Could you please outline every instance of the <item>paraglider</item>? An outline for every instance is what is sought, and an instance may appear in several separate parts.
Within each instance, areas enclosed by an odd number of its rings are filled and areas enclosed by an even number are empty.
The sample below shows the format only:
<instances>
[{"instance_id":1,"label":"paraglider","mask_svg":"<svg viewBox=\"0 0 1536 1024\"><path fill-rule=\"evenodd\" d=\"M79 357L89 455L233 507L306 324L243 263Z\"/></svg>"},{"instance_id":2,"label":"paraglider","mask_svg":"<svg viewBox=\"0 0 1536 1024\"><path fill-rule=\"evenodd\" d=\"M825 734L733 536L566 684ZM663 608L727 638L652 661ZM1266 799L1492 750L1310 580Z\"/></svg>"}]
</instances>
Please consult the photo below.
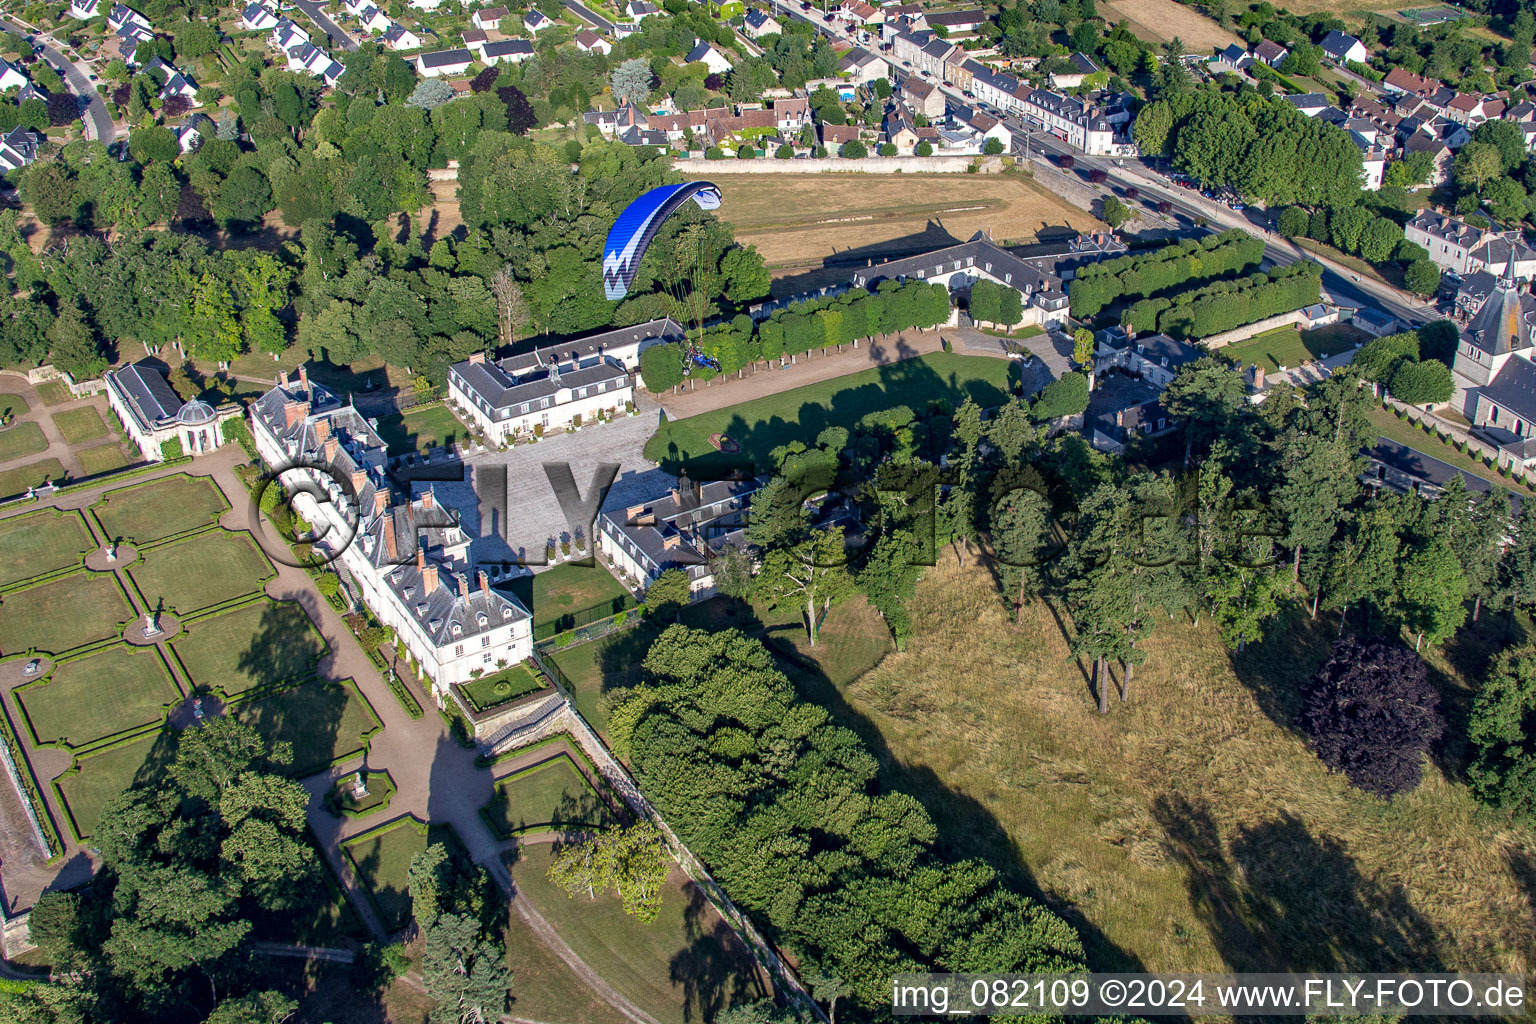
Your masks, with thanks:
<instances>
[{"instance_id":1,"label":"paraglider","mask_svg":"<svg viewBox=\"0 0 1536 1024\"><path fill-rule=\"evenodd\" d=\"M646 251L661 224L690 199L705 211L718 209L721 203L721 191L712 182L696 181L680 184L664 185L646 192L629 205L618 217L608 235L604 249L603 270L605 297L611 301L624 298Z\"/></svg>"}]
</instances>

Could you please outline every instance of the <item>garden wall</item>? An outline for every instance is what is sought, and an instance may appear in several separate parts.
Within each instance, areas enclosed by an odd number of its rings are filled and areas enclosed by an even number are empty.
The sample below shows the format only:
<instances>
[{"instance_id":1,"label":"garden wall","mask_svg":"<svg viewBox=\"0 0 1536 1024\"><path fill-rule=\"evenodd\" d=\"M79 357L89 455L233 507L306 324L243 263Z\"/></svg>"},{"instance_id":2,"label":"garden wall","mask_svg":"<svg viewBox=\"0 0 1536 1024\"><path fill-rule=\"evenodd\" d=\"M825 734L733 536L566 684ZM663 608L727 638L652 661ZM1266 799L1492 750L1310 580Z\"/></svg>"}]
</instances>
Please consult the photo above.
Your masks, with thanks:
<instances>
[{"instance_id":1,"label":"garden wall","mask_svg":"<svg viewBox=\"0 0 1536 1024\"><path fill-rule=\"evenodd\" d=\"M1270 330L1291 324L1302 324L1305 318L1301 310L1281 314L1210 336L1200 340L1199 344L1208 349L1215 349L1240 342Z\"/></svg>"},{"instance_id":2,"label":"garden wall","mask_svg":"<svg viewBox=\"0 0 1536 1024\"><path fill-rule=\"evenodd\" d=\"M908 156L847 159L836 157L781 160L773 158L710 160L695 158L673 160L673 167L680 172L707 176L711 173L746 174L865 173L873 174L906 173L931 173L966 174L973 163L980 162L980 173L1000 173L1003 169L1001 157L982 157L965 155L921 157Z\"/></svg>"}]
</instances>

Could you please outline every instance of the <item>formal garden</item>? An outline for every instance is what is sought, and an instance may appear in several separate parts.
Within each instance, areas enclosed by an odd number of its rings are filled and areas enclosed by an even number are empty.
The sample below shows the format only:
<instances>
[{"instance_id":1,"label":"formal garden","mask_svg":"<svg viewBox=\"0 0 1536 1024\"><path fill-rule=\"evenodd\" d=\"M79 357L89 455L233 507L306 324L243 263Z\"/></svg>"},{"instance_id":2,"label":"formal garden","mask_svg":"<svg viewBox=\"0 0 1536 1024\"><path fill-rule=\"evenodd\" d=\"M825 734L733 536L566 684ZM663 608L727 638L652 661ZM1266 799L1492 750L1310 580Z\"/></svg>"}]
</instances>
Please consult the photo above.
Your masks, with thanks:
<instances>
[{"instance_id":1,"label":"formal garden","mask_svg":"<svg viewBox=\"0 0 1536 1024\"><path fill-rule=\"evenodd\" d=\"M51 407L78 401L61 381L50 381L39 387L42 402L34 404L21 395L0 392L0 421L10 425L0 427L0 463L23 462L0 473L0 498L18 495L49 482L57 484L74 482L125 467L140 459L140 453L99 396L87 404L77 404L72 408L55 411ZM21 461L48 451L49 441L43 425L50 418L70 456L78 462L78 470L61 461L59 448L46 457L25 462Z\"/></svg>"},{"instance_id":2,"label":"formal garden","mask_svg":"<svg viewBox=\"0 0 1536 1024\"><path fill-rule=\"evenodd\" d=\"M250 603L182 623L182 632L170 645L185 672L200 690L219 692L226 700L238 698L254 689L301 681L312 676L328 647L303 610L296 602L260 598Z\"/></svg>"},{"instance_id":3,"label":"formal garden","mask_svg":"<svg viewBox=\"0 0 1536 1024\"><path fill-rule=\"evenodd\" d=\"M95 545L80 512L45 509L0 521L0 590L23 581L49 575L79 566L85 554Z\"/></svg>"},{"instance_id":4,"label":"formal garden","mask_svg":"<svg viewBox=\"0 0 1536 1024\"><path fill-rule=\"evenodd\" d=\"M77 751L109 738L135 732L164 720L169 708L182 699L182 693L156 648L133 648L117 644L88 655L59 662L43 679L24 684L12 691L28 723L33 742L38 745L60 744Z\"/></svg>"},{"instance_id":5,"label":"formal garden","mask_svg":"<svg viewBox=\"0 0 1536 1024\"><path fill-rule=\"evenodd\" d=\"M577 765L568 750L561 750L548 759L496 780L493 800L480 812L484 821L499 838L506 839L535 832L606 827L615 823L617 818L606 792L600 793L588 776Z\"/></svg>"},{"instance_id":6,"label":"formal garden","mask_svg":"<svg viewBox=\"0 0 1536 1024\"><path fill-rule=\"evenodd\" d=\"M520 663L463 684L457 684L457 689L474 711L485 712L547 688L548 684L541 674L531 670L524 664Z\"/></svg>"},{"instance_id":7,"label":"formal garden","mask_svg":"<svg viewBox=\"0 0 1536 1024\"><path fill-rule=\"evenodd\" d=\"M138 562L127 571L147 606L186 615L225 604L237 598L259 591L264 581L274 575L271 565L249 534L215 529L184 539L141 551Z\"/></svg>"},{"instance_id":8,"label":"formal garden","mask_svg":"<svg viewBox=\"0 0 1536 1024\"><path fill-rule=\"evenodd\" d=\"M441 842L450 847L463 848L456 832L450 826L429 826L411 817L404 817L348 839L343 845L344 852L373 904L385 928L393 932L406 927L411 917L411 902L408 890L408 873L411 859L434 842Z\"/></svg>"},{"instance_id":9,"label":"formal garden","mask_svg":"<svg viewBox=\"0 0 1536 1024\"><path fill-rule=\"evenodd\" d=\"M77 758L72 766L53 781L53 787L64 817L76 839L83 842L90 838L104 806L137 781L152 782L160 777L171 756L172 747L168 732L157 731L104 747L90 755Z\"/></svg>"},{"instance_id":10,"label":"formal garden","mask_svg":"<svg viewBox=\"0 0 1536 1024\"><path fill-rule=\"evenodd\" d=\"M119 637L123 628L134 616L134 611L116 578L108 574L88 574L82 571L9 591L0 597L0 656L35 651L59 655L93 644Z\"/></svg>"},{"instance_id":11,"label":"formal garden","mask_svg":"<svg viewBox=\"0 0 1536 1024\"><path fill-rule=\"evenodd\" d=\"M106 536L140 545L146 545L214 524L229 505L216 485L207 478L179 474L106 492L90 509Z\"/></svg>"}]
</instances>

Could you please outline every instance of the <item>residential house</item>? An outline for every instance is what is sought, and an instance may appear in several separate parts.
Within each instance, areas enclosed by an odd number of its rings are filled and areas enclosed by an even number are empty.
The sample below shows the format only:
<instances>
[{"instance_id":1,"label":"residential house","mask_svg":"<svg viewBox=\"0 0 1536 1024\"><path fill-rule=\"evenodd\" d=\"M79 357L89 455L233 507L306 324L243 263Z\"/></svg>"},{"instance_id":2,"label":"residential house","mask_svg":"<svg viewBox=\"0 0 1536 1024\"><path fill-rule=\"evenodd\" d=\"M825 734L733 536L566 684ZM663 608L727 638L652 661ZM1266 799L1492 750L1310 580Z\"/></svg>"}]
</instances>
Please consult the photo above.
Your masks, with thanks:
<instances>
[{"instance_id":1,"label":"residential house","mask_svg":"<svg viewBox=\"0 0 1536 1024\"><path fill-rule=\"evenodd\" d=\"M198 150L207 139L213 137L217 126L206 114L194 113L179 125L172 126L171 130L176 137L181 152L185 154Z\"/></svg>"},{"instance_id":2,"label":"residential house","mask_svg":"<svg viewBox=\"0 0 1536 1024\"><path fill-rule=\"evenodd\" d=\"M39 137L28 129L18 126L0 137L0 173L6 173L28 165L36 159L39 143Z\"/></svg>"},{"instance_id":3,"label":"residential house","mask_svg":"<svg viewBox=\"0 0 1536 1024\"><path fill-rule=\"evenodd\" d=\"M1519 230L1501 232L1478 227L1425 209L1404 227L1407 240L1426 249L1431 260L1443 269L1465 277L1480 271L1510 276L1512 280L1529 280L1536 276L1536 251L1525 244Z\"/></svg>"},{"instance_id":4,"label":"residential house","mask_svg":"<svg viewBox=\"0 0 1536 1024\"><path fill-rule=\"evenodd\" d=\"M320 79L328 86L334 86L345 71L345 66L312 44L305 43L288 50L289 71L304 71Z\"/></svg>"},{"instance_id":5,"label":"residential house","mask_svg":"<svg viewBox=\"0 0 1536 1024\"><path fill-rule=\"evenodd\" d=\"M1082 53L1074 52L1067 58L1073 66L1073 71L1052 74L1049 81L1053 89L1079 88L1088 77L1099 73L1103 70L1093 59Z\"/></svg>"},{"instance_id":6,"label":"residential house","mask_svg":"<svg viewBox=\"0 0 1536 1024\"><path fill-rule=\"evenodd\" d=\"M951 111L951 120L977 133L980 140L979 146L984 150L986 142L995 139L1002 144L1005 153L1011 149L1013 138L1011 130L997 118L974 107L959 107Z\"/></svg>"},{"instance_id":7,"label":"residential house","mask_svg":"<svg viewBox=\"0 0 1536 1024\"><path fill-rule=\"evenodd\" d=\"M564 360L556 354L536 351L492 361L482 352L449 367L449 395L455 412L471 429L496 444L557 429L596 423L599 415L610 417L625 414L627 405L634 402L634 380L622 363L609 355L595 354Z\"/></svg>"},{"instance_id":8,"label":"residential house","mask_svg":"<svg viewBox=\"0 0 1536 1024\"><path fill-rule=\"evenodd\" d=\"M577 32L575 38L576 49L584 53L595 53L607 56L612 50L612 44L607 40L590 29L584 29Z\"/></svg>"},{"instance_id":9,"label":"residential house","mask_svg":"<svg viewBox=\"0 0 1536 1024\"><path fill-rule=\"evenodd\" d=\"M97 16L102 0L71 0L66 13L71 17L81 21L88 21L93 19Z\"/></svg>"},{"instance_id":10,"label":"residential house","mask_svg":"<svg viewBox=\"0 0 1536 1024\"><path fill-rule=\"evenodd\" d=\"M1381 189L1388 153L1385 143L1392 137L1371 122L1364 119L1355 118L1347 121L1341 126L1350 136L1362 153L1363 168L1362 187L1370 192Z\"/></svg>"},{"instance_id":11,"label":"residential house","mask_svg":"<svg viewBox=\"0 0 1536 1024\"><path fill-rule=\"evenodd\" d=\"M1252 66L1255 62L1255 58L1238 44L1234 43L1218 50L1209 63L1216 70L1234 72L1241 72Z\"/></svg>"},{"instance_id":12,"label":"residential house","mask_svg":"<svg viewBox=\"0 0 1536 1024\"><path fill-rule=\"evenodd\" d=\"M289 53L293 48L301 46L310 42L310 37L307 31L287 18L283 16L273 28L269 40L271 46L285 53Z\"/></svg>"},{"instance_id":13,"label":"residential house","mask_svg":"<svg viewBox=\"0 0 1536 1024\"><path fill-rule=\"evenodd\" d=\"M1105 376L1090 395L1088 406L1083 415L1083 432L1095 449L1119 455L1135 438L1162 434L1174 429L1177 423L1160 402L1161 389L1136 377L1116 373ZM1063 345L1071 340L1063 337Z\"/></svg>"},{"instance_id":14,"label":"residential house","mask_svg":"<svg viewBox=\"0 0 1536 1024\"><path fill-rule=\"evenodd\" d=\"M898 153L910 153L918 142L917 126L913 114L902 104L897 103L890 108L884 120L885 141L895 146Z\"/></svg>"},{"instance_id":15,"label":"residential house","mask_svg":"<svg viewBox=\"0 0 1536 1024\"><path fill-rule=\"evenodd\" d=\"M371 34L382 34L387 32L395 23L385 12L376 6L368 5L360 13L358 17L363 29Z\"/></svg>"},{"instance_id":16,"label":"residential house","mask_svg":"<svg viewBox=\"0 0 1536 1024\"><path fill-rule=\"evenodd\" d=\"M109 407L116 413L126 432L139 448L144 458L150 461L163 461L166 457L166 445L172 442L184 454L196 456L217 450L224 441L223 424L242 415L241 410L233 404L220 412L201 400L184 402L170 386L166 373L148 361L140 361L107 372L104 376Z\"/></svg>"},{"instance_id":17,"label":"residential house","mask_svg":"<svg viewBox=\"0 0 1536 1024\"><path fill-rule=\"evenodd\" d=\"M485 31L476 29L468 29L461 33L461 41L464 47L476 52L488 42L488 36Z\"/></svg>"},{"instance_id":18,"label":"residential house","mask_svg":"<svg viewBox=\"0 0 1536 1024\"><path fill-rule=\"evenodd\" d=\"M541 32L545 31L555 26L555 21L537 9L530 9L523 17L522 24L525 31L531 35L537 36Z\"/></svg>"},{"instance_id":19,"label":"residential house","mask_svg":"<svg viewBox=\"0 0 1536 1024\"><path fill-rule=\"evenodd\" d=\"M451 76L463 74L475 60L474 55L467 49L458 48L445 50L420 53L416 58L417 71L425 77L434 77Z\"/></svg>"},{"instance_id":20,"label":"residential house","mask_svg":"<svg viewBox=\"0 0 1536 1024\"><path fill-rule=\"evenodd\" d=\"M772 106L775 119L775 126L781 133L796 133L812 121L808 97L795 97L774 100Z\"/></svg>"},{"instance_id":21,"label":"residential house","mask_svg":"<svg viewBox=\"0 0 1536 1024\"><path fill-rule=\"evenodd\" d=\"M127 25L136 25L147 31L152 31L151 22L141 13L121 3L116 3L109 10L107 16L107 24L110 31L118 34Z\"/></svg>"},{"instance_id":22,"label":"residential house","mask_svg":"<svg viewBox=\"0 0 1536 1024\"><path fill-rule=\"evenodd\" d=\"M839 73L849 76L850 80L859 84L865 84L880 79L890 80L890 69L886 61L861 47L853 47L844 54L837 67Z\"/></svg>"},{"instance_id":23,"label":"residential house","mask_svg":"<svg viewBox=\"0 0 1536 1024\"><path fill-rule=\"evenodd\" d=\"M1253 54L1256 59L1271 67L1277 67L1289 54L1289 49L1268 39L1262 41L1254 47Z\"/></svg>"},{"instance_id":24,"label":"residential house","mask_svg":"<svg viewBox=\"0 0 1536 1024\"><path fill-rule=\"evenodd\" d=\"M30 86L30 80L19 66L0 58L0 92L8 92L14 89L20 90Z\"/></svg>"},{"instance_id":25,"label":"residential house","mask_svg":"<svg viewBox=\"0 0 1536 1024\"><path fill-rule=\"evenodd\" d=\"M967 9L925 13L926 24L931 28L943 27L950 36L975 33L988 19L984 11L980 9Z\"/></svg>"},{"instance_id":26,"label":"residential house","mask_svg":"<svg viewBox=\"0 0 1536 1024\"><path fill-rule=\"evenodd\" d=\"M1362 307L1355 310L1350 318L1350 322L1364 332L1374 338L1378 338L1397 332L1403 328L1402 322L1396 317L1383 311L1370 307Z\"/></svg>"},{"instance_id":27,"label":"residential house","mask_svg":"<svg viewBox=\"0 0 1536 1024\"><path fill-rule=\"evenodd\" d=\"M908 104L915 114L920 114L930 119L941 117L945 110L945 95L934 83L909 75L900 85L900 97Z\"/></svg>"},{"instance_id":28,"label":"residential house","mask_svg":"<svg viewBox=\"0 0 1536 1024\"><path fill-rule=\"evenodd\" d=\"M844 21L851 25L864 27L881 24L886 19L882 10L860 0L846 0L840 6L839 13Z\"/></svg>"},{"instance_id":29,"label":"residential house","mask_svg":"<svg viewBox=\"0 0 1536 1024\"><path fill-rule=\"evenodd\" d=\"M1442 295L1446 294L1448 288L1454 292L1454 303L1457 315L1467 321L1478 312L1486 301L1498 287L1500 278L1486 271L1480 271L1465 277L1447 276L1442 283Z\"/></svg>"},{"instance_id":30,"label":"residential house","mask_svg":"<svg viewBox=\"0 0 1536 1024\"><path fill-rule=\"evenodd\" d=\"M1361 41L1357 38L1337 30L1332 30L1325 37L1319 46L1327 57L1339 63L1347 63L1351 62L1363 64L1369 60L1369 52Z\"/></svg>"},{"instance_id":31,"label":"residential house","mask_svg":"<svg viewBox=\"0 0 1536 1024\"><path fill-rule=\"evenodd\" d=\"M698 602L715 594L711 562L728 546L743 547L746 506L750 496L762 487L762 481L752 479L693 482L684 474L678 477L676 484L648 499L605 511L599 516L596 549L616 574L641 590L668 569L682 569L690 580L690 599Z\"/></svg>"},{"instance_id":32,"label":"residential house","mask_svg":"<svg viewBox=\"0 0 1536 1024\"><path fill-rule=\"evenodd\" d=\"M421 38L413 32L398 23L393 22L382 32L382 40L389 49L397 51L420 49L422 43Z\"/></svg>"},{"instance_id":33,"label":"residential house","mask_svg":"<svg viewBox=\"0 0 1536 1024\"><path fill-rule=\"evenodd\" d=\"M969 66L972 62L964 49L957 48L946 60L944 70L944 79L966 94L971 94L974 76Z\"/></svg>"},{"instance_id":34,"label":"residential house","mask_svg":"<svg viewBox=\"0 0 1536 1024\"><path fill-rule=\"evenodd\" d=\"M1206 355L1203 350L1163 334L1139 335L1118 326L1097 332L1094 365L1097 374L1112 368L1117 368L1144 380L1160 390L1165 389L1172 381L1181 367Z\"/></svg>"},{"instance_id":35,"label":"residential house","mask_svg":"<svg viewBox=\"0 0 1536 1024\"><path fill-rule=\"evenodd\" d=\"M279 19L276 13L272 8L260 3L250 3L242 10L241 25L246 31L255 31L270 32L277 24Z\"/></svg>"},{"instance_id":36,"label":"residential house","mask_svg":"<svg viewBox=\"0 0 1536 1024\"><path fill-rule=\"evenodd\" d=\"M480 59L488 66L493 66L503 62L520 63L532 58L535 52L531 41L523 39L512 39L485 43L478 51Z\"/></svg>"},{"instance_id":37,"label":"residential house","mask_svg":"<svg viewBox=\"0 0 1536 1024\"><path fill-rule=\"evenodd\" d=\"M724 74L733 68L733 64L727 56L709 43L699 41L684 59L684 63L703 63L711 73Z\"/></svg>"},{"instance_id":38,"label":"residential house","mask_svg":"<svg viewBox=\"0 0 1536 1024\"><path fill-rule=\"evenodd\" d=\"M1391 94L1427 97L1443 87L1441 83L1432 79L1412 73L1401 67L1394 67L1384 78L1381 83L1385 91Z\"/></svg>"},{"instance_id":39,"label":"residential house","mask_svg":"<svg viewBox=\"0 0 1536 1024\"><path fill-rule=\"evenodd\" d=\"M1331 105L1328 97L1320 93L1307 93L1305 94L1289 94L1282 97L1285 102L1289 103L1303 114L1310 117L1315 116Z\"/></svg>"},{"instance_id":40,"label":"residential house","mask_svg":"<svg viewBox=\"0 0 1536 1024\"><path fill-rule=\"evenodd\" d=\"M1454 153L1444 142L1424 132L1416 132L1403 137L1400 133L1402 152L1406 155L1419 151L1429 152L1433 159L1429 184L1433 186L1440 186L1449 181Z\"/></svg>"},{"instance_id":41,"label":"residential house","mask_svg":"<svg viewBox=\"0 0 1536 1024\"><path fill-rule=\"evenodd\" d=\"M862 135L860 125L834 125L823 122L819 127L821 144L832 154L836 154L839 147L845 143L859 141Z\"/></svg>"},{"instance_id":42,"label":"residential house","mask_svg":"<svg viewBox=\"0 0 1536 1024\"><path fill-rule=\"evenodd\" d=\"M171 67L171 73L160 93L162 100L169 99L174 96L180 96L195 105L199 86L186 73Z\"/></svg>"},{"instance_id":43,"label":"residential house","mask_svg":"<svg viewBox=\"0 0 1536 1024\"><path fill-rule=\"evenodd\" d=\"M490 31L498 29L500 23L508 17L510 12L506 7L494 7L477 10L470 18L474 27L483 31Z\"/></svg>"},{"instance_id":44,"label":"residential house","mask_svg":"<svg viewBox=\"0 0 1536 1024\"><path fill-rule=\"evenodd\" d=\"M1117 146L1114 129L1101 109L1087 106L1082 101L1044 90L1023 86L1015 95L1025 116L1045 126L1050 133L1090 155L1103 155L1115 152Z\"/></svg>"},{"instance_id":45,"label":"residential house","mask_svg":"<svg viewBox=\"0 0 1536 1024\"><path fill-rule=\"evenodd\" d=\"M623 9L625 16L637 22L647 17L661 14L661 8L647 0L630 0Z\"/></svg>"},{"instance_id":46,"label":"residential house","mask_svg":"<svg viewBox=\"0 0 1536 1024\"><path fill-rule=\"evenodd\" d=\"M342 574L380 623L393 631L440 701L453 684L467 682L502 661L519 663L532 655L531 615L512 593L490 586L490 575L470 560L470 539L456 519L442 508L430 486L414 499L394 494L386 470L385 442L364 416L323 387L310 382L302 368L297 382L286 378L250 406L250 431L258 453L271 469L306 461L331 467L332 473L309 468L287 471L309 477L311 488L296 490L295 510L327 537L346 537L349 541L333 551L326 538L315 543L318 550L336 556Z\"/></svg>"},{"instance_id":47,"label":"residential house","mask_svg":"<svg viewBox=\"0 0 1536 1024\"><path fill-rule=\"evenodd\" d=\"M1488 120L1499 119L1507 106L1501 98L1470 93L1459 93L1446 105L1445 116L1459 124L1474 127Z\"/></svg>"},{"instance_id":48,"label":"residential house","mask_svg":"<svg viewBox=\"0 0 1536 1024\"><path fill-rule=\"evenodd\" d=\"M408 4L413 8L429 12L434 11L441 6L443 0L408 0Z\"/></svg>"},{"instance_id":49,"label":"residential house","mask_svg":"<svg viewBox=\"0 0 1536 1024\"><path fill-rule=\"evenodd\" d=\"M744 17L743 30L748 37L755 40L767 35L782 34L782 26L772 15L760 10L754 9L748 11Z\"/></svg>"}]
</instances>

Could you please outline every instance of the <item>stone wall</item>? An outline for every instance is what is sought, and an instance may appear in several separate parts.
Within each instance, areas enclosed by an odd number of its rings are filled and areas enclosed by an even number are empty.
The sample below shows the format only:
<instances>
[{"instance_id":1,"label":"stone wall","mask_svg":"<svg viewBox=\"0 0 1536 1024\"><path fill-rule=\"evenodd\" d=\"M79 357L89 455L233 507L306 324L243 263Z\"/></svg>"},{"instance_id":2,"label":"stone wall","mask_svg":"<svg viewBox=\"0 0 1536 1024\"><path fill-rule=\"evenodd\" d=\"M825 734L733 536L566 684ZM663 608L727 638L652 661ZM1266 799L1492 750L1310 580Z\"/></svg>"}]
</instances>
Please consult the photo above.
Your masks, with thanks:
<instances>
[{"instance_id":1,"label":"stone wall","mask_svg":"<svg viewBox=\"0 0 1536 1024\"><path fill-rule=\"evenodd\" d=\"M968 155L920 157L910 156L845 159L837 157L781 160L766 155L750 160L729 159L711 160L697 158L677 159L673 161L674 168L682 173L707 177L711 174L797 174L820 173L865 174L914 173L966 174L973 163L980 161L980 173L1000 173L1003 169L1001 157L981 157Z\"/></svg>"}]
</instances>

